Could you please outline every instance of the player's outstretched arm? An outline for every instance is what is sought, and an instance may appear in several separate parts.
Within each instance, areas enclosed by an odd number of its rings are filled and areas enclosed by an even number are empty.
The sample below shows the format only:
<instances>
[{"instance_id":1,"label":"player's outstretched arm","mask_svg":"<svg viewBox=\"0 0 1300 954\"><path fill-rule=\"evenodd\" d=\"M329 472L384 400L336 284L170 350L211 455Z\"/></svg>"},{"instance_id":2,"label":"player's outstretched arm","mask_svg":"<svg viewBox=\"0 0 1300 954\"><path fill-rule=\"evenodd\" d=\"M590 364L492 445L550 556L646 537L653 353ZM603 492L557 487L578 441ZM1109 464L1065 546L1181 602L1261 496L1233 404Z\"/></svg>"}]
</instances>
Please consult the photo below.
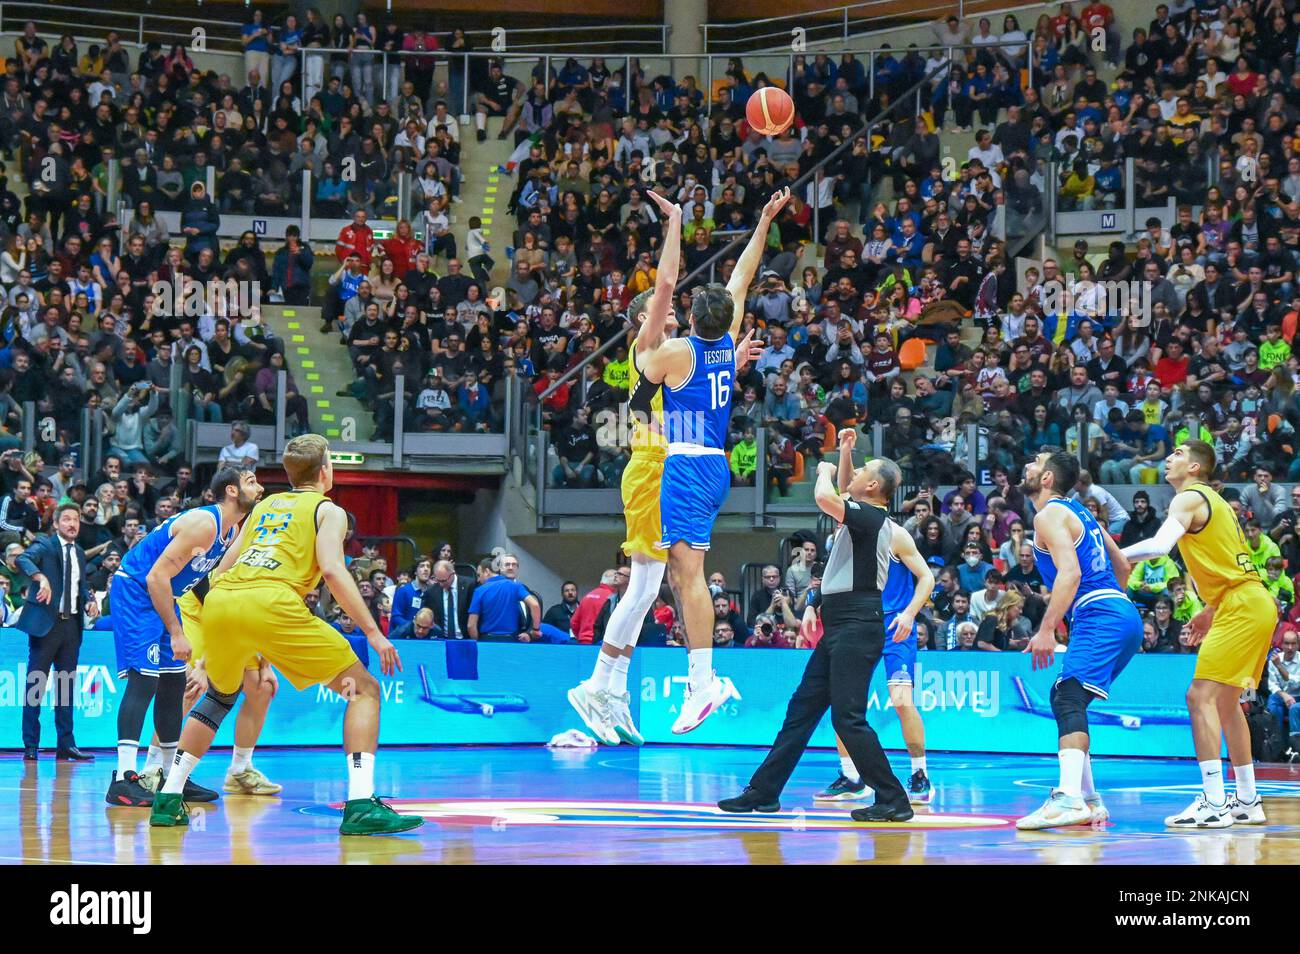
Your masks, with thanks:
<instances>
[{"instance_id":1,"label":"player's outstretched arm","mask_svg":"<svg viewBox=\"0 0 1300 954\"><path fill-rule=\"evenodd\" d=\"M898 615L894 633L890 634L895 642L903 642L910 635L917 615L929 599L935 584L934 576L925 560L920 553L912 536L900 526L894 525L891 544L892 552L909 570L915 578L916 583L913 596L907 607Z\"/></svg>"},{"instance_id":2,"label":"player's outstretched arm","mask_svg":"<svg viewBox=\"0 0 1300 954\"><path fill-rule=\"evenodd\" d=\"M381 670L386 676L402 669L400 659L392 643L382 633L361 596L355 581L346 568L343 549L347 528L347 519L343 510L336 505L327 502L320 507L316 544L316 557L323 579L336 602L356 623L365 635L370 645L381 657Z\"/></svg>"},{"instance_id":3,"label":"player's outstretched arm","mask_svg":"<svg viewBox=\"0 0 1300 954\"><path fill-rule=\"evenodd\" d=\"M840 430L838 436L839 456L837 474L838 489L841 494L846 494L853 477L854 468L852 458L852 452L856 444L856 438L857 432L855 428L849 427Z\"/></svg>"},{"instance_id":4,"label":"player's outstretched arm","mask_svg":"<svg viewBox=\"0 0 1300 954\"><path fill-rule=\"evenodd\" d=\"M1124 557L1131 562L1137 562L1168 554L1197 520L1198 512L1204 503L1203 499L1198 493L1184 491L1177 494L1171 503L1166 519L1158 530L1154 537L1131 545L1121 551Z\"/></svg>"},{"instance_id":5,"label":"player's outstretched arm","mask_svg":"<svg viewBox=\"0 0 1300 954\"><path fill-rule=\"evenodd\" d=\"M690 344L684 339L669 339L651 351L646 359L643 371L645 377L654 384L665 384L669 374L685 375L690 359Z\"/></svg>"},{"instance_id":6,"label":"player's outstretched arm","mask_svg":"<svg viewBox=\"0 0 1300 954\"><path fill-rule=\"evenodd\" d=\"M1070 514L1063 508L1049 508L1037 514L1034 520L1035 539L1043 549L1048 551L1057 570L1056 576L1048 603L1038 631L1023 651L1033 654L1033 669L1046 668L1054 661L1056 644L1055 631L1063 619L1076 594L1082 576L1074 543L1075 536L1069 525Z\"/></svg>"},{"instance_id":7,"label":"player's outstretched arm","mask_svg":"<svg viewBox=\"0 0 1300 954\"><path fill-rule=\"evenodd\" d=\"M153 606L171 639L173 656L180 661L189 661L191 649L176 611L175 598L172 588L172 581L190 562L206 553L216 539L217 525L209 511L195 510L179 517L173 525L174 531L172 538L147 575L146 586Z\"/></svg>"},{"instance_id":8,"label":"player's outstretched arm","mask_svg":"<svg viewBox=\"0 0 1300 954\"><path fill-rule=\"evenodd\" d=\"M1133 565L1127 558L1112 535L1102 528L1106 551L1110 559L1117 581L1125 581L1120 583L1121 589L1126 588L1128 579L1131 575Z\"/></svg>"},{"instance_id":9,"label":"player's outstretched arm","mask_svg":"<svg viewBox=\"0 0 1300 954\"><path fill-rule=\"evenodd\" d=\"M734 339L738 334L745 311L746 296L761 262L771 224L790 199L791 194L788 187L775 191L766 204L744 250L738 260L727 286L733 300L734 312L730 333Z\"/></svg>"},{"instance_id":10,"label":"player's outstretched arm","mask_svg":"<svg viewBox=\"0 0 1300 954\"><path fill-rule=\"evenodd\" d=\"M636 338L635 346L638 354L643 355L659 346L663 341L669 317L673 312L673 299L681 261L680 253L682 229L682 210L680 206L670 201L652 190L648 190L649 197L662 213L664 222L664 240L656 277L655 287L647 309L647 318Z\"/></svg>"}]
</instances>

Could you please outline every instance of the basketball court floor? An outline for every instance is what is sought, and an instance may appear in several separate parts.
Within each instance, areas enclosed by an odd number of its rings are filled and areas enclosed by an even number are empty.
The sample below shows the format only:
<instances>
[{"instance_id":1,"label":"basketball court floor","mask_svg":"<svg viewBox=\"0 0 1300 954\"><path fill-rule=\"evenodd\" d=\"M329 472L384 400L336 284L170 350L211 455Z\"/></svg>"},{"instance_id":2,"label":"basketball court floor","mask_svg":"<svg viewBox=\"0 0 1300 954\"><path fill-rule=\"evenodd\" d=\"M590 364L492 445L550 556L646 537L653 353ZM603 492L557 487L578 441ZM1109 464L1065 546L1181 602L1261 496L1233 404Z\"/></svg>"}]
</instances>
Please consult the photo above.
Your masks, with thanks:
<instances>
[{"instance_id":1,"label":"basketball court floor","mask_svg":"<svg viewBox=\"0 0 1300 954\"><path fill-rule=\"evenodd\" d=\"M281 798L234 796L196 807L190 830L149 829L146 810L109 807L103 800L113 755L102 751L96 764L56 764L47 752L34 764L13 753L0 759L0 862L11 864L346 863L769 864L773 863L1034 864L1115 864L1206 865L1300 863L1300 774L1272 770L1260 783L1270 825L1199 832L1169 832L1162 818L1184 807L1200 787L1196 764L1189 760L1097 759L1093 766L1113 819L1106 827L1018 833L1013 820L1040 804L1057 778L1055 757L931 754L928 766L937 791L932 804L906 825L875 826L852 823L845 808L816 808L812 796L838 774L834 751L811 751L800 764L777 815L726 815L713 808L716 799L739 792L766 752L756 748L659 746L553 751L540 746L383 748L377 762L377 791L401 810L423 814L429 824L406 836L340 838L337 833L344 783L344 755L335 749L258 749L254 763L285 789ZM230 755L218 749L196 770L196 781L218 788ZM905 754L890 753L899 776L909 774Z\"/></svg>"}]
</instances>

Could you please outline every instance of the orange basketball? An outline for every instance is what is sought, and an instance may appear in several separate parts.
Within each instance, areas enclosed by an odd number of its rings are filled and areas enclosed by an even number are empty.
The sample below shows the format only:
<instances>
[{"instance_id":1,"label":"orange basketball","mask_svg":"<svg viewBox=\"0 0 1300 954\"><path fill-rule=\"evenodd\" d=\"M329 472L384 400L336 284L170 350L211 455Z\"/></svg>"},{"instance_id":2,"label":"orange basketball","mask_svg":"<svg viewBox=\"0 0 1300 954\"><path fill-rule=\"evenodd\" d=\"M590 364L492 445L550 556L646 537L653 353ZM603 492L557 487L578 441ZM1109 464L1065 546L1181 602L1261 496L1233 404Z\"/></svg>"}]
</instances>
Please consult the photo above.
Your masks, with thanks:
<instances>
[{"instance_id":1,"label":"orange basketball","mask_svg":"<svg viewBox=\"0 0 1300 954\"><path fill-rule=\"evenodd\" d=\"M775 136L784 131L794 121L795 109L791 97L782 89L772 86L761 88L752 94L746 103L746 117L750 127L765 136Z\"/></svg>"}]
</instances>

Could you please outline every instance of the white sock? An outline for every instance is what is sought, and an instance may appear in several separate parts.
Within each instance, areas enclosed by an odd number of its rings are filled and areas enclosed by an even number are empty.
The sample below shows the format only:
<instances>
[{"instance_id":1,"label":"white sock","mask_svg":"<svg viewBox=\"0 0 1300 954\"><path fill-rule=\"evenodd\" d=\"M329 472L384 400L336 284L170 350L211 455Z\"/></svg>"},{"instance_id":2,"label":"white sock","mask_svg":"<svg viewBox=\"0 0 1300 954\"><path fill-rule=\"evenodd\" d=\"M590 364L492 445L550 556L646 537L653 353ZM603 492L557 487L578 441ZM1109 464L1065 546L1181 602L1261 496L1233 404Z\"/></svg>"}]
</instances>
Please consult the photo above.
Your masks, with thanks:
<instances>
[{"instance_id":1,"label":"white sock","mask_svg":"<svg viewBox=\"0 0 1300 954\"><path fill-rule=\"evenodd\" d=\"M839 756L842 774L852 782L856 783L861 781L860 775L857 770L850 756L846 755Z\"/></svg>"},{"instance_id":2,"label":"white sock","mask_svg":"<svg viewBox=\"0 0 1300 954\"><path fill-rule=\"evenodd\" d=\"M117 747L118 751L118 762L117 775L119 779L125 778L125 772L135 772L137 763L139 745L138 740L119 740Z\"/></svg>"},{"instance_id":3,"label":"white sock","mask_svg":"<svg viewBox=\"0 0 1300 954\"><path fill-rule=\"evenodd\" d=\"M611 694L620 696L627 692L627 679L630 666L630 657L621 654L615 660L612 673L609 680L608 689Z\"/></svg>"},{"instance_id":4,"label":"white sock","mask_svg":"<svg viewBox=\"0 0 1300 954\"><path fill-rule=\"evenodd\" d=\"M479 112L475 112L475 125L478 130L485 130L486 126L486 114Z\"/></svg>"},{"instance_id":5,"label":"white sock","mask_svg":"<svg viewBox=\"0 0 1300 954\"><path fill-rule=\"evenodd\" d=\"M182 751L178 751L171 770L168 774L161 791L167 794L183 794L184 787L189 778L192 771L199 761L198 757Z\"/></svg>"},{"instance_id":6,"label":"white sock","mask_svg":"<svg viewBox=\"0 0 1300 954\"><path fill-rule=\"evenodd\" d=\"M1082 778L1082 793L1085 798L1098 794L1097 792L1093 778L1090 753L1085 753Z\"/></svg>"},{"instance_id":7,"label":"white sock","mask_svg":"<svg viewBox=\"0 0 1300 954\"><path fill-rule=\"evenodd\" d=\"M1203 790L1207 801L1212 805L1221 806L1226 803L1226 798L1221 759L1212 759L1198 762L1202 774Z\"/></svg>"},{"instance_id":8,"label":"white sock","mask_svg":"<svg viewBox=\"0 0 1300 954\"><path fill-rule=\"evenodd\" d=\"M237 774L244 771L250 767L254 751L254 747L246 747L234 746L232 753L232 757L230 769L231 772Z\"/></svg>"},{"instance_id":9,"label":"white sock","mask_svg":"<svg viewBox=\"0 0 1300 954\"><path fill-rule=\"evenodd\" d=\"M712 646L699 649L689 649L688 654L688 672L689 688L693 693L702 691L713 677L712 658Z\"/></svg>"},{"instance_id":10,"label":"white sock","mask_svg":"<svg viewBox=\"0 0 1300 954\"><path fill-rule=\"evenodd\" d=\"M592 675L588 681L588 688L593 691L609 689L611 676L613 672L616 657L606 653L602 647L595 665Z\"/></svg>"},{"instance_id":11,"label":"white sock","mask_svg":"<svg viewBox=\"0 0 1300 954\"><path fill-rule=\"evenodd\" d=\"M1059 790L1072 797L1078 798L1082 797L1082 777L1086 753L1079 749L1063 748L1058 753L1060 765L1060 779Z\"/></svg>"},{"instance_id":12,"label":"white sock","mask_svg":"<svg viewBox=\"0 0 1300 954\"><path fill-rule=\"evenodd\" d=\"M1257 799L1254 765L1251 763L1243 766L1233 766L1236 785L1236 795L1239 801L1246 804L1253 803Z\"/></svg>"},{"instance_id":13,"label":"white sock","mask_svg":"<svg viewBox=\"0 0 1300 954\"><path fill-rule=\"evenodd\" d=\"M374 793L374 776L375 754L367 752L352 753L347 757L348 801L371 798Z\"/></svg>"},{"instance_id":14,"label":"white sock","mask_svg":"<svg viewBox=\"0 0 1300 954\"><path fill-rule=\"evenodd\" d=\"M919 771L923 772L927 772L927 760L925 755L920 757L911 757L911 766L913 774Z\"/></svg>"},{"instance_id":15,"label":"white sock","mask_svg":"<svg viewBox=\"0 0 1300 954\"><path fill-rule=\"evenodd\" d=\"M159 764L162 768L164 773L164 777L168 776L172 767L174 764L178 747L178 741L167 744L160 743L158 747L160 754ZM151 759L153 755L153 748L151 745L150 754Z\"/></svg>"},{"instance_id":16,"label":"white sock","mask_svg":"<svg viewBox=\"0 0 1300 954\"><path fill-rule=\"evenodd\" d=\"M148 749L146 760L144 764L142 772L147 773L157 768L164 768L164 764L162 750L159 745L151 744ZM165 768L170 768L169 763ZM164 777L166 772L164 769Z\"/></svg>"}]
</instances>

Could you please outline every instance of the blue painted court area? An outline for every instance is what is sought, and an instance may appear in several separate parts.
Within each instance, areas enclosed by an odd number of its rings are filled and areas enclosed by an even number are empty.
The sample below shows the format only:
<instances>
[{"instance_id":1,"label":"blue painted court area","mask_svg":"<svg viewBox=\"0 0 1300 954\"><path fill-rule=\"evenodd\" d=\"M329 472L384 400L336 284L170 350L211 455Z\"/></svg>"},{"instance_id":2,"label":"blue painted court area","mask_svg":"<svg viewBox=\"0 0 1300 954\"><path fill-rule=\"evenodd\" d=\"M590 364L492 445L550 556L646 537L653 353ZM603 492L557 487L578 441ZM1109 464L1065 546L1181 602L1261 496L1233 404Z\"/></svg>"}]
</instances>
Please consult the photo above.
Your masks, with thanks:
<instances>
[{"instance_id":1,"label":"blue painted court area","mask_svg":"<svg viewBox=\"0 0 1300 954\"><path fill-rule=\"evenodd\" d=\"M839 773L834 751L810 751L791 782L778 815L725 816L711 807L717 799L739 792L766 752L757 748L678 746L552 751L538 746L394 748L380 750L376 788L402 810L423 814L429 823L407 836L340 839L336 806L345 798L343 753L324 749L259 750L254 763L286 788L281 799L230 796L207 806L189 831L150 830L144 810L111 808L102 801L112 763L107 752L93 765L56 764L46 755L34 765L11 755L0 760L0 814L11 821L0 830L0 861L11 863L681 863L702 864L873 862L897 863L1196 864L1294 863L1300 856L1300 785L1293 782L1261 781L1270 825L1209 832L1168 832L1162 818L1184 807L1200 786L1196 765L1190 760L1096 759L1095 774L1113 818L1107 828L1025 833L1014 830L1014 819L1039 805L1057 778L1054 757L936 754L928 757L935 799L907 826L883 828L853 824L845 808L815 807L812 797ZM196 780L219 789L229 755L217 750L197 769ZM891 752L894 768L902 778L911 773L906 755Z\"/></svg>"}]
</instances>

